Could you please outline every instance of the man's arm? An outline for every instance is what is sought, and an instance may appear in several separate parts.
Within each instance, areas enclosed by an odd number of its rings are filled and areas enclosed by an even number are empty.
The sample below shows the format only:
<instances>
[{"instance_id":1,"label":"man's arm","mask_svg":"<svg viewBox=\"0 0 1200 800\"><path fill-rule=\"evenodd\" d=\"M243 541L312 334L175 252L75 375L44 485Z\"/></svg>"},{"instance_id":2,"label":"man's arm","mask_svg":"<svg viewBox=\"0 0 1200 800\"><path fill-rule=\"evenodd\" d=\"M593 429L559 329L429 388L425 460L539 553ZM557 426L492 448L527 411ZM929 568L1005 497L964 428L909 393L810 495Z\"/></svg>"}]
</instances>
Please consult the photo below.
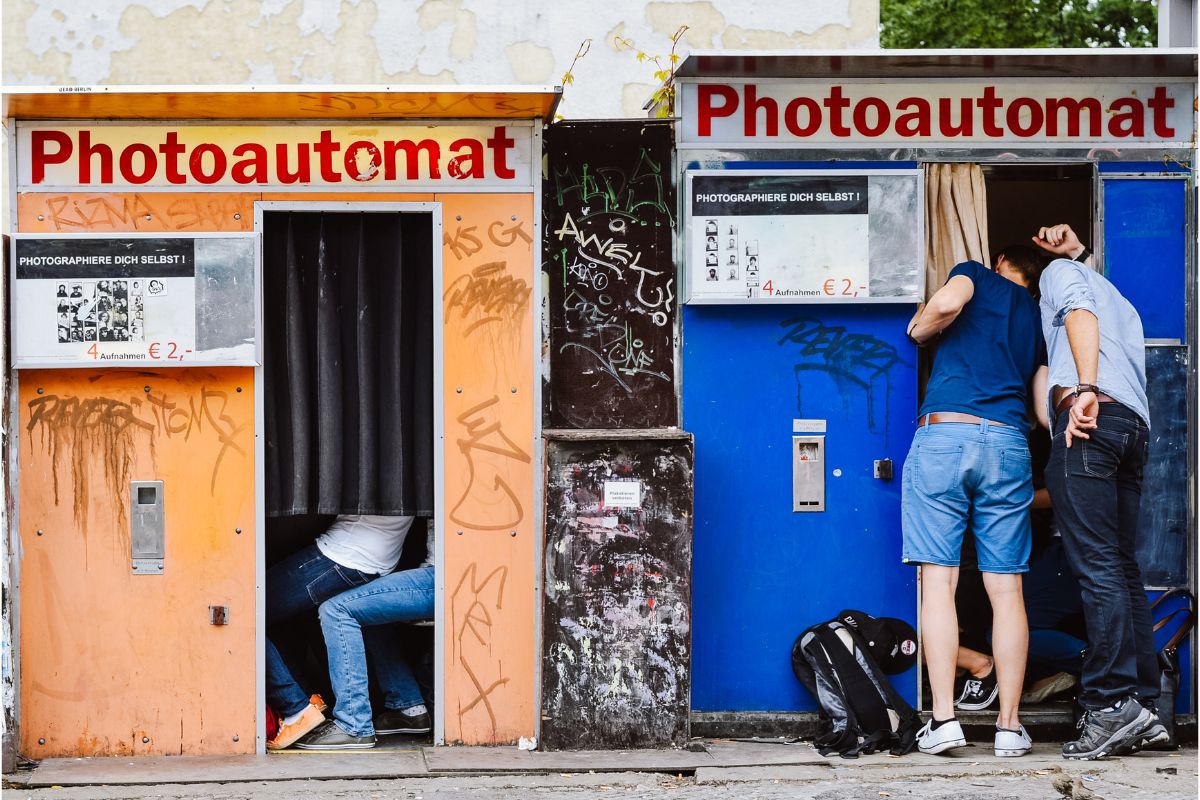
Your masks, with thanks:
<instances>
[{"instance_id":1,"label":"man's arm","mask_svg":"<svg viewBox=\"0 0 1200 800\"><path fill-rule=\"evenodd\" d=\"M953 322L973 296L974 282L964 275L954 275L942 288L937 291L924 307L920 308L910 323L907 331L910 338L921 344L925 343L941 332Z\"/></svg>"},{"instance_id":2,"label":"man's arm","mask_svg":"<svg viewBox=\"0 0 1200 800\"><path fill-rule=\"evenodd\" d=\"M1033 238L1033 242L1043 249L1051 253L1084 263L1091 267L1093 263L1093 257L1089 248L1082 244L1071 227L1065 223L1052 226L1040 228L1038 235ZM1085 253L1086 257L1081 262L1079 257Z\"/></svg>"},{"instance_id":3,"label":"man's arm","mask_svg":"<svg viewBox=\"0 0 1200 800\"><path fill-rule=\"evenodd\" d=\"M1092 311L1083 308L1070 311L1065 315L1065 326L1080 384L1096 384L1100 341L1098 319ZM1083 431L1096 428L1099 408L1099 401L1094 391L1080 392L1070 410L1070 419L1066 431L1066 447L1070 447L1073 438L1089 439L1089 435Z\"/></svg>"},{"instance_id":4,"label":"man's arm","mask_svg":"<svg viewBox=\"0 0 1200 800\"><path fill-rule=\"evenodd\" d=\"M1034 372L1031 391L1035 415L1039 425L1043 428L1050 429L1048 406L1048 369L1047 365L1042 365Z\"/></svg>"}]
</instances>

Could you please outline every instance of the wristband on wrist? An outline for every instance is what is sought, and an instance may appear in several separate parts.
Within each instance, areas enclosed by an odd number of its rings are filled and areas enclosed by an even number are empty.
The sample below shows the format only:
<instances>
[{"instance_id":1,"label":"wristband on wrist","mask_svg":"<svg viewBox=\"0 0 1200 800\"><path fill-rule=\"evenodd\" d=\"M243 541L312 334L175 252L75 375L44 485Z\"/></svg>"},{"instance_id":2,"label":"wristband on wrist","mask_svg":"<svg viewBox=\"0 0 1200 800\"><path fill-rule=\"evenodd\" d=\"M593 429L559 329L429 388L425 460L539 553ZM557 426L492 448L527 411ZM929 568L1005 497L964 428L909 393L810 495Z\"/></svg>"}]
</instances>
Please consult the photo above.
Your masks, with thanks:
<instances>
[{"instance_id":1,"label":"wristband on wrist","mask_svg":"<svg viewBox=\"0 0 1200 800\"><path fill-rule=\"evenodd\" d=\"M1089 392L1098 396L1100 394L1098 387L1093 384L1085 384L1081 383L1074 386L1073 394L1077 397L1081 394Z\"/></svg>"},{"instance_id":2,"label":"wristband on wrist","mask_svg":"<svg viewBox=\"0 0 1200 800\"><path fill-rule=\"evenodd\" d=\"M1083 250L1076 256L1072 259L1080 263L1085 262L1088 258L1092 256L1092 251L1089 247L1085 245Z\"/></svg>"}]
</instances>

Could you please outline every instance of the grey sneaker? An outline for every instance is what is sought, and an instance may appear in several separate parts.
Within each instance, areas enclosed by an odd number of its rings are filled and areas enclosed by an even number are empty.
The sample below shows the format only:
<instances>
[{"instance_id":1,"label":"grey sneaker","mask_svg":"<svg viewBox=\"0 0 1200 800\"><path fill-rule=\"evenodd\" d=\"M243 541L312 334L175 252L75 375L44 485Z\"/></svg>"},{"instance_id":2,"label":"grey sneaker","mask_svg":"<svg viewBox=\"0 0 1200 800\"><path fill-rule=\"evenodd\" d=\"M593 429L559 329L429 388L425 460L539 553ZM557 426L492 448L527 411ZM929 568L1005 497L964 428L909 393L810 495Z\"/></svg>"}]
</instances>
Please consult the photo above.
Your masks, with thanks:
<instances>
[{"instance_id":1,"label":"grey sneaker","mask_svg":"<svg viewBox=\"0 0 1200 800\"><path fill-rule=\"evenodd\" d=\"M372 735L363 737L353 735L346 732L332 720L328 720L295 744L296 748L310 750L325 750L370 749L376 747L376 737Z\"/></svg>"},{"instance_id":2,"label":"grey sneaker","mask_svg":"<svg viewBox=\"0 0 1200 800\"><path fill-rule=\"evenodd\" d=\"M1063 744L1062 757L1069 759L1089 760L1103 758L1140 741L1143 732L1149 728L1154 715L1138 703L1136 699L1130 697L1120 702L1115 708L1085 711L1078 724L1081 734L1079 739Z\"/></svg>"},{"instance_id":3,"label":"grey sneaker","mask_svg":"<svg viewBox=\"0 0 1200 800\"><path fill-rule=\"evenodd\" d=\"M1114 749L1112 755L1122 756L1134 754L1142 750L1167 750L1172 749L1168 745L1170 738L1165 727L1159 719L1153 708L1146 708L1153 715L1145 727L1134 739Z\"/></svg>"},{"instance_id":4,"label":"grey sneaker","mask_svg":"<svg viewBox=\"0 0 1200 800\"><path fill-rule=\"evenodd\" d=\"M374 727L378 735L405 734L414 734L427 733L431 731L431 719L429 713L425 712L417 715L409 715L402 710L396 709L386 709L374 718Z\"/></svg>"}]
</instances>

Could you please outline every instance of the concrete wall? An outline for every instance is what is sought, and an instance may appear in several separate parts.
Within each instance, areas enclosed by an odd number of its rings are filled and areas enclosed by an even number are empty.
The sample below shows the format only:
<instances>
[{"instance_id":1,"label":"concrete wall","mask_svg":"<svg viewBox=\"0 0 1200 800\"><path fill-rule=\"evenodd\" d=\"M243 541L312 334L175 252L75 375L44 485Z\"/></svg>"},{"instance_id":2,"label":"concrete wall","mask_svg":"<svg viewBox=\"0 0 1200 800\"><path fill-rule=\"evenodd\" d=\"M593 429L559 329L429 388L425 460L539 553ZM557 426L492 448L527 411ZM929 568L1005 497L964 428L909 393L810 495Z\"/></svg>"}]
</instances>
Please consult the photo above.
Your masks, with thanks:
<instances>
[{"instance_id":1,"label":"concrete wall","mask_svg":"<svg viewBox=\"0 0 1200 800\"><path fill-rule=\"evenodd\" d=\"M681 25L689 25L678 52L707 49L876 48L879 0L654 0L559 0L259 0L3 0L3 82L16 85L377 83L558 84L583 40L593 38L591 50L577 65L560 112L571 118L643 116L642 106L655 87L654 67L614 44L614 37L624 37L649 54L666 56L672 35Z\"/></svg>"}]
</instances>

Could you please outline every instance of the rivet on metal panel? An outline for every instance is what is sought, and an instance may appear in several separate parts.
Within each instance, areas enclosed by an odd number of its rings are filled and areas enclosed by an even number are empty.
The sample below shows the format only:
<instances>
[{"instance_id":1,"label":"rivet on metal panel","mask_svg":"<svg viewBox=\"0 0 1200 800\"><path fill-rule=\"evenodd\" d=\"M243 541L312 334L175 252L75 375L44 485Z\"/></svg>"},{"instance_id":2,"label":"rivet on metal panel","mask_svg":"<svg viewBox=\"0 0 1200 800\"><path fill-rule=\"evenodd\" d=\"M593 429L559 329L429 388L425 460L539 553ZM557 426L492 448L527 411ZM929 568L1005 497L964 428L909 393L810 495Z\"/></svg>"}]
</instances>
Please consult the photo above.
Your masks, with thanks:
<instances>
[{"instance_id":1,"label":"rivet on metal panel","mask_svg":"<svg viewBox=\"0 0 1200 800\"><path fill-rule=\"evenodd\" d=\"M239 386L240 387L236 387L236 392L238 393L242 393L243 389L243 388Z\"/></svg>"},{"instance_id":2,"label":"rivet on metal panel","mask_svg":"<svg viewBox=\"0 0 1200 800\"><path fill-rule=\"evenodd\" d=\"M231 738L235 742L239 742L240 740L240 736L236 734Z\"/></svg>"},{"instance_id":3,"label":"rivet on metal panel","mask_svg":"<svg viewBox=\"0 0 1200 800\"><path fill-rule=\"evenodd\" d=\"M511 530L510 534L512 537L516 537L518 535L516 530L512 531Z\"/></svg>"},{"instance_id":4,"label":"rivet on metal panel","mask_svg":"<svg viewBox=\"0 0 1200 800\"><path fill-rule=\"evenodd\" d=\"M44 388L38 386L37 390L37 394L42 395L40 394L44 394Z\"/></svg>"},{"instance_id":5,"label":"rivet on metal panel","mask_svg":"<svg viewBox=\"0 0 1200 800\"><path fill-rule=\"evenodd\" d=\"M463 218L462 215L456 215L456 221L462 221Z\"/></svg>"},{"instance_id":6,"label":"rivet on metal panel","mask_svg":"<svg viewBox=\"0 0 1200 800\"><path fill-rule=\"evenodd\" d=\"M37 220L40 221L44 221L45 218L44 215L39 214L37 217Z\"/></svg>"},{"instance_id":7,"label":"rivet on metal panel","mask_svg":"<svg viewBox=\"0 0 1200 800\"><path fill-rule=\"evenodd\" d=\"M44 745L45 743L45 739L43 738L39 738L38 740L38 744L40 745Z\"/></svg>"},{"instance_id":8,"label":"rivet on metal panel","mask_svg":"<svg viewBox=\"0 0 1200 800\"><path fill-rule=\"evenodd\" d=\"M150 393L151 391L151 387L147 385L148 386L144 386L144 392L146 393Z\"/></svg>"},{"instance_id":9,"label":"rivet on metal panel","mask_svg":"<svg viewBox=\"0 0 1200 800\"><path fill-rule=\"evenodd\" d=\"M457 535L462 536L464 533L464 531L462 530L458 530L456 531Z\"/></svg>"},{"instance_id":10,"label":"rivet on metal panel","mask_svg":"<svg viewBox=\"0 0 1200 800\"><path fill-rule=\"evenodd\" d=\"M43 536L43 530L40 530L40 529L36 531L36 535L40 537L41 536Z\"/></svg>"},{"instance_id":11,"label":"rivet on metal panel","mask_svg":"<svg viewBox=\"0 0 1200 800\"><path fill-rule=\"evenodd\" d=\"M516 215L512 215L510 218L511 221L517 221L517 217Z\"/></svg>"},{"instance_id":12,"label":"rivet on metal panel","mask_svg":"<svg viewBox=\"0 0 1200 800\"><path fill-rule=\"evenodd\" d=\"M236 213L233 215L234 219L240 220L241 219L241 215L240 213ZM235 738L235 742L237 740L236 736Z\"/></svg>"},{"instance_id":13,"label":"rivet on metal panel","mask_svg":"<svg viewBox=\"0 0 1200 800\"><path fill-rule=\"evenodd\" d=\"M152 219L152 215L150 214L146 214L144 218L148 221Z\"/></svg>"},{"instance_id":14,"label":"rivet on metal panel","mask_svg":"<svg viewBox=\"0 0 1200 800\"><path fill-rule=\"evenodd\" d=\"M463 392L463 388L461 387L456 387L455 391L460 394Z\"/></svg>"},{"instance_id":15,"label":"rivet on metal panel","mask_svg":"<svg viewBox=\"0 0 1200 800\"><path fill-rule=\"evenodd\" d=\"M518 390L517 387L511 387L510 391L515 394Z\"/></svg>"},{"instance_id":16,"label":"rivet on metal panel","mask_svg":"<svg viewBox=\"0 0 1200 800\"><path fill-rule=\"evenodd\" d=\"M242 529L240 527L236 527L238 528L235 528L235 533L239 535L242 533Z\"/></svg>"},{"instance_id":17,"label":"rivet on metal panel","mask_svg":"<svg viewBox=\"0 0 1200 800\"><path fill-rule=\"evenodd\" d=\"M145 744L150 742L149 738L145 736L143 736L142 738L142 742Z\"/></svg>"}]
</instances>

